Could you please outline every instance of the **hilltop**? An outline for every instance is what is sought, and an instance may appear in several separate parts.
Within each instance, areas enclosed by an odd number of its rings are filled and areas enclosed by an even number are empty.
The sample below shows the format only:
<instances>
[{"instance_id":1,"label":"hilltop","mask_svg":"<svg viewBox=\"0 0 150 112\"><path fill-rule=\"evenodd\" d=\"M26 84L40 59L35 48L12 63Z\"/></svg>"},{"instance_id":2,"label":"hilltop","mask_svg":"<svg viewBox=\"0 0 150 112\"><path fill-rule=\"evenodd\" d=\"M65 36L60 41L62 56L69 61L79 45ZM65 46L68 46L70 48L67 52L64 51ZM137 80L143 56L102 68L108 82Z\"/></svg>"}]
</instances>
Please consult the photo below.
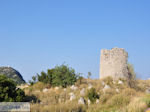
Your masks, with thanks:
<instances>
[{"instance_id":1,"label":"hilltop","mask_svg":"<svg viewBox=\"0 0 150 112\"><path fill-rule=\"evenodd\" d=\"M26 95L29 96L26 100L31 102L31 111L50 112L143 112L150 107L150 80L142 80L136 79L136 76L132 67L133 66L128 66L129 72L130 73L132 77L130 79L120 78L114 79L113 77L109 76L101 79L93 80L89 78L87 79L77 74L76 73L71 67L65 65L61 65L51 69L48 69L47 72L43 72L43 71L35 76L32 77L32 81L30 81L30 86L25 85L25 87L23 87L23 91L24 89Z\"/></svg>"},{"instance_id":2,"label":"hilltop","mask_svg":"<svg viewBox=\"0 0 150 112\"><path fill-rule=\"evenodd\" d=\"M66 87L67 88L59 87L52 87L48 84L45 84L41 82L36 82L35 84L24 89L26 95L32 96L31 101L31 111L56 112L143 112L150 107L150 90L149 86L150 84L150 80L134 80L130 82L126 80L122 79L114 80L110 77L107 77L107 78L99 80L86 79L78 80L74 85Z\"/></svg>"},{"instance_id":3,"label":"hilltop","mask_svg":"<svg viewBox=\"0 0 150 112\"><path fill-rule=\"evenodd\" d=\"M24 84L25 82L25 81L22 76L18 71L11 67L0 67L0 73L1 75L5 75L9 78L13 79L17 84Z\"/></svg>"}]
</instances>

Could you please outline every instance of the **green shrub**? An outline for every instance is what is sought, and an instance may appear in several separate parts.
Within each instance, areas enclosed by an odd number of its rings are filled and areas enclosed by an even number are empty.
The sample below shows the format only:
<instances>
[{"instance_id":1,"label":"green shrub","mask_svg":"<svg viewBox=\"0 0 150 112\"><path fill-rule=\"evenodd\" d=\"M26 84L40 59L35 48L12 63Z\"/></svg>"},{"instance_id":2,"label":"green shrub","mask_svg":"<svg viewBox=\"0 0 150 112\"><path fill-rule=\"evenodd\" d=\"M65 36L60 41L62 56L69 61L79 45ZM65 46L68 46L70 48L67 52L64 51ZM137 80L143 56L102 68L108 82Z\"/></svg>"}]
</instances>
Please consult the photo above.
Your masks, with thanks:
<instances>
[{"instance_id":1,"label":"green shrub","mask_svg":"<svg viewBox=\"0 0 150 112\"><path fill-rule=\"evenodd\" d=\"M33 81L29 80L29 83L31 86L35 83Z\"/></svg>"},{"instance_id":2,"label":"green shrub","mask_svg":"<svg viewBox=\"0 0 150 112\"><path fill-rule=\"evenodd\" d=\"M25 95L24 91L20 90L22 89L16 88L16 84L13 80L9 79L5 76L4 75L0 75L0 102L21 102L25 100Z\"/></svg>"},{"instance_id":3,"label":"green shrub","mask_svg":"<svg viewBox=\"0 0 150 112\"><path fill-rule=\"evenodd\" d=\"M132 64L128 63L127 69L128 68L129 79L136 79L136 75L134 71L134 66Z\"/></svg>"},{"instance_id":4,"label":"green shrub","mask_svg":"<svg viewBox=\"0 0 150 112\"><path fill-rule=\"evenodd\" d=\"M128 68L127 66L128 70L129 80L127 80L128 84L129 87L132 88L138 89L137 84L135 71L134 73L134 66L133 65L128 63Z\"/></svg>"},{"instance_id":5,"label":"green shrub","mask_svg":"<svg viewBox=\"0 0 150 112\"><path fill-rule=\"evenodd\" d=\"M88 89L87 96L92 103L95 103L96 99L99 99L99 96L96 91L95 88L91 88L89 91Z\"/></svg>"},{"instance_id":6,"label":"green shrub","mask_svg":"<svg viewBox=\"0 0 150 112\"><path fill-rule=\"evenodd\" d=\"M72 85L76 82L77 78L76 73L75 75L75 70L71 68L69 68L69 67L65 65L60 65L62 66L56 66L53 73L52 78L52 85L55 86L60 86L65 87L71 85Z\"/></svg>"},{"instance_id":7,"label":"green shrub","mask_svg":"<svg viewBox=\"0 0 150 112\"><path fill-rule=\"evenodd\" d=\"M32 85L34 84L37 78L37 81L42 82L46 84L50 84L52 86L59 86L66 87L70 85L72 85L77 81L77 77L78 77L75 72L75 70L71 68L66 65L62 65L60 66L56 66L56 67L52 69L49 69L48 68L47 73L42 71L40 76L38 73L35 79L35 76L34 78L35 80L33 81L28 82ZM33 80L33 77L32 79Z\"/></svg>"},{"instance_id":8,"label":"green shrub","mask_svg":"<svg viewBox=\"0 0 150 112\"><path fill-rule=\"evenodd\" d=\"M47 72L48 73L46 73L42 71L41 74L42 75L37 74L38 78L38 81L42 82L48 84L46 83L52 84L52 76L54 72L53 73L53 69L48 69ZM50 71L51 71L51 72L50 73Z\"/></svg>"}]
</instances>

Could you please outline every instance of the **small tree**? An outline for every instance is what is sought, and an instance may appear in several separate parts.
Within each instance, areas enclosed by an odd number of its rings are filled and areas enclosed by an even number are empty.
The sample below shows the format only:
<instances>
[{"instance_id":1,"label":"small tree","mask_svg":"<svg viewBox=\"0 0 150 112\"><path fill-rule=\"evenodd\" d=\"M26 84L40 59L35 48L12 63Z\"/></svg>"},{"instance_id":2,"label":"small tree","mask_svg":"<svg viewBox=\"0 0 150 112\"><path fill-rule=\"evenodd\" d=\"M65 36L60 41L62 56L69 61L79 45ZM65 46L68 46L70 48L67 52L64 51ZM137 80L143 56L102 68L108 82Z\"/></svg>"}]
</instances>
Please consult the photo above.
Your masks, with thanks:
<instances>
[{"instance_id":1,"label":"small tree","mask_svg":"<svg viewBox=\"0 0 150 112\"><path fill-rule=\"evenodd\" d=\"M134 70L134 66L132 64L128 63L128 69L129 79L136 79L136 75Z\"/></svg>"},{"instance_id":2,"label":"small tree","mask_svg":"<svg viewBox=\"0 0 150 112\"><path fill-rule=\"evenodd\" d=\"M23 91L20 89L16 87L16 84L13 80L9 79L4 75L0 75L0 102L21 102L25 100L25 95L24 91Z\"/></svg>"},{"instance_id":3,"label":"small tree","mask_svg":"<svg viewBox=\"0 0 150 112\"><path fill-rule=\"evenodd\" d=\"M32 85L36 83L37 79L37 77L36 76L32 76L32 80L29 80L29 84Z\"/></svg>"},{"instance_id":4,"label":"small tree","mask_svg":"<svg viewBox=\"0 0 150 112\"><path fill-rule=\"evenodd\" d=\"M95 103L96 99L99 99L99 96L96 91L95 88L91 88L87 93L87 96L92 103Z\"/></svg>"},{"instance_id":5,"label":"small tree","mask_svg":"<svg viewBox=\"0 0 150 112\"><path fill-rule=\"evenodd\" d=\"M77 76L78 77L75 72L75 70L71 68L66 65L62 65L60 66L56 66L56 67L52 69L48 69L46 74L46 72L41 72L41 75L37 74L36 78L37 77L37 80L46 84L50 84L52 86L60 86L65 87L69 85L73 85L77 80ZM28 82L32 85L33 83L34 85L34 80L36 79L35 77L32 77L32 79L33 81Z\"/></svg>"},{"instance_id":6,"label":"small tree","mask_svg":"<svg viewBox=\"0 0 150 112\"><path fill-rule=\"evenodd\" d=\"M77 79L76 83L77 85L81 85L83 83L83 79L84 79L82 75L84 74L80 73L77 75Z\"/></svg>"},{"instance_id":7,"label":"small tree","mask_svg":"<svg viewBox=\"0 0 150 112\"><path fill-rule=\"evenodd\" d=\"M54 72L52 76L52 85L55 86L60 86L65 87L69 85L73 85L76 81L77 79L77 75L75 74L75 70L71 68L69 68L69 67L65 65L60 65L62 66L57 66L54 68Z\"/></svg>"},{"instance_id":8,"label":"small tree","mask_svg":"<svg viewBox=\"0 0 150 112\"><path fill-rule=\"evenodd\" d=\"M88 72L88 78L89 80L92 74L90 73L92 72Z\"/></svg>"},{"instance_id":9,"label":"small tree","mask_svg":"<svg viewBox=\"0 0 150 112\"><path fill-rule=\"evenodd\" d=\"M32 76L32 79L35 83L36 81L36 76Z\"/></svg>"},{"instance_id":10,"label":"small tree","mask_svg":"<svg viewBox=\"0 0 150 112\"><path fill-rule=\"evenodd\" d=\"M48 69L47 72L48 78L48 82L51 86L52 84L52 79L53 81L52 77L53 78L52 76L54 72L54 69Z\"/></svg>"},{"instance_id":11,"label":"small tree","mask_svg":"<svg viewBox=\"0 0 150 112\"><path fill-rule=\"evenodd\" d=\"M134 71L134 68L132 64L128 63L128 74L129 78L128 83L129 87L134 88L136 89L137 87L136 75Z\"/></svg>"},{"instance_id":12,"label":"small tree","mask_svg":"<svg viewBox=\"0 0 150 112\"><path fill-rule=\"evenodd\" d=\"M49 83L48 82L47 72L46 74L43 70L41 73L41 75L37 75L38 77L38 81L45 83Z\"/></svg>"},{"instance_id":13,"label":"small tree","mask_svg":"<svg viewBox=\"0 0 150 112\"><path fill-rule=\"evenodd\" d=\"M79 76L78 79L80 86L82 83L83 77L81 76Z\"/></svg>"}]
</instances>

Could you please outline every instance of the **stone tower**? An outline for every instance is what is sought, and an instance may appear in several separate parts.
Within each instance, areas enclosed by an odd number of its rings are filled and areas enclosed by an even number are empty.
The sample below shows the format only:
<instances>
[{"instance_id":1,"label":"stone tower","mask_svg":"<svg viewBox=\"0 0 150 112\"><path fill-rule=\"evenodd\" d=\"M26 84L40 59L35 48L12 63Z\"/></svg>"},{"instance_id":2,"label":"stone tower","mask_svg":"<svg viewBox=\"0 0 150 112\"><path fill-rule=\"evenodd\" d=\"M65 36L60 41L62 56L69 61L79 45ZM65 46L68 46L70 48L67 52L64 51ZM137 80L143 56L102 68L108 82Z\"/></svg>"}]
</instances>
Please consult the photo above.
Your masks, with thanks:
<instances>
[{"instance_id":1,"label":"stone tower","mask_svg":"<svg viewBox=\"0 0 150 112\"><path fill-rule=\"evenodd\" d=\"M127 79L128 77L127 60L128 62L128 54L124 49L120 48L114 48L110 50L101 50L100 69L100 79L104 78L108 76L110 76L114 78L114 79L123 78Z\"/></svg>"}]
</instances>

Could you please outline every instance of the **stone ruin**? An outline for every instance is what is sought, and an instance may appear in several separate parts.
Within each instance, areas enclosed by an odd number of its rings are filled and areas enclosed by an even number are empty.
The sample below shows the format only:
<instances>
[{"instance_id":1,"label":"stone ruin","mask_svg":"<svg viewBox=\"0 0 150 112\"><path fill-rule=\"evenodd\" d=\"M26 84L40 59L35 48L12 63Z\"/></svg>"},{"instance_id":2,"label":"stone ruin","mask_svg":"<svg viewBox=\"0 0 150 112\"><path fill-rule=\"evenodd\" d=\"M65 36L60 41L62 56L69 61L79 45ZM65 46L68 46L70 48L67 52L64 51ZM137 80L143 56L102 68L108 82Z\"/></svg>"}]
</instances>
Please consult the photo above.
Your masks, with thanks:
<instances>
[{"instance_id":1,"label":"stone ruin","mask_svg":"<svg viewBox=\"0 0 150 112\"><path fill-rule=\"evenodd\" d=\"M123 78L127 79L128 77L128 70L127 65L128 67L127 63L128 59L128 53L122 48L113 48L110 50L105 50L107 49L101 50L100 69L100 79L110 76L114 79Z\"/></svg>"}]
</instances>

